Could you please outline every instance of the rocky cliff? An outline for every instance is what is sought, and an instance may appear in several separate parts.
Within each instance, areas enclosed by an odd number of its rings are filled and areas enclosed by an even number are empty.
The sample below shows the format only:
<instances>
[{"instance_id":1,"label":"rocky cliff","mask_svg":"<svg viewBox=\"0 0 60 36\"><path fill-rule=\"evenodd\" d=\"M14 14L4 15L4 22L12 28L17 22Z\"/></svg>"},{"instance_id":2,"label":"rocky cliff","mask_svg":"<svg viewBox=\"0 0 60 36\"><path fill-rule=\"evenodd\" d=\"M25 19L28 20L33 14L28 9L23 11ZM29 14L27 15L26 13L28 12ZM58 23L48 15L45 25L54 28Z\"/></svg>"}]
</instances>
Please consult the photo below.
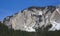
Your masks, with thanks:
<instances>
[{"instance_id":1,"label":"rocky cliff","mask_svg":"<svg viewBox=\"0 0 60 36\"><path fill-rule=\"evenodd\" d=\"M54 25L57 26L55 25L60 24L60 10L59 12L60 8L58 7L52 6L42 7L38 7L32 6L34 7L30 7L16 13L11 16L6 16L8 17L4 18L3 23L10 28L11 28L15 30L20 30L24 31L35 32L36 30L36 29L40 28L42 30L46 29L51 30L56 27L54 27Z\"/></svg>"}]
</instances>

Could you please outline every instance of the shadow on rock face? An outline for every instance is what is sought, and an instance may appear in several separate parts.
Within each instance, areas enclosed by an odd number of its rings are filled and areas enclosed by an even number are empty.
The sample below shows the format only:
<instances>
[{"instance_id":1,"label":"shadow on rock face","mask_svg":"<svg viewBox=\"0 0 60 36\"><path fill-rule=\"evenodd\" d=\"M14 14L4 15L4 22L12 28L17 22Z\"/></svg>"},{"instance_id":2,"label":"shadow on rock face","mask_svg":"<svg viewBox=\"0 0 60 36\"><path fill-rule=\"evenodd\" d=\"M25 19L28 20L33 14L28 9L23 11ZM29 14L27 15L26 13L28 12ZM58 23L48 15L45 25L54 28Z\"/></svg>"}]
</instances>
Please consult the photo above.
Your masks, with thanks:
<instances>
[{"instance_id":1,"label":"shadow on rock face","mask_svg":"<svg viewBox=\"0 0 60 36\"><path fill-rule=\"evenodd\" d=\"M48 25L46 27L42 26L41 29L39 26L37 30L36 28L36 31L48 31L52 26L52 24Z\"/></svg>"}]
</instances>

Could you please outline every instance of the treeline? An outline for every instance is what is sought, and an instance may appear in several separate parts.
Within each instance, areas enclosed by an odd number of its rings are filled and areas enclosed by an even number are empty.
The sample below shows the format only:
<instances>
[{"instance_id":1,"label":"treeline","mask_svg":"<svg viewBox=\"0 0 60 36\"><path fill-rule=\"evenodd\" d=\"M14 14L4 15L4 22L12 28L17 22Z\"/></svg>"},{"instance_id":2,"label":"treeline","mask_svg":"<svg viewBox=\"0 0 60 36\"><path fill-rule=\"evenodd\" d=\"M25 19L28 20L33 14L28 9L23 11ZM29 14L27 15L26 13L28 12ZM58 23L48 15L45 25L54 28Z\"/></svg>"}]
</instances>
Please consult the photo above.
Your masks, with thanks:
<instances>
[{"instance_id":1,"label":"treeline","mask_svg":"<svg viewBox=\"0 0 60 36\"><path fill-rule=\"evenodd\" d=\"M48 31L50 32L46 31L39 31L39 30L36 32L29 32L23 31L17 30L19 31L15 30L15 31L12 29L10 29L6 26L0 22L0 36L60 36L60 31Z\"/></svg>"}]
</instances>

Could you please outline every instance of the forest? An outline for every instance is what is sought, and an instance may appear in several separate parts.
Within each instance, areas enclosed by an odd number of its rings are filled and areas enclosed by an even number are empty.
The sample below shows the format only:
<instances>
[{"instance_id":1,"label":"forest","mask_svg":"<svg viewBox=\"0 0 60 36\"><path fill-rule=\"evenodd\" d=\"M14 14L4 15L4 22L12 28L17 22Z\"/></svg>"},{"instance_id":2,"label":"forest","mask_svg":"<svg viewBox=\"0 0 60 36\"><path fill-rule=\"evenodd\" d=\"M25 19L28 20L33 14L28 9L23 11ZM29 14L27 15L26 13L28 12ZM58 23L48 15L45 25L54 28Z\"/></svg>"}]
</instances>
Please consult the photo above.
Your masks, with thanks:
<instances>
[{"instance_id":1,"label":"forest","mask_svg":"<svg viewBox=\"0 0 60 36\"><path fill-rule=\"evenodd\" d=\"M59 31L55 30L57 31L42 31L38 30L37 32L29 32L18 30L9 29L7 26L0 22L0 36L60 36L60 29Z\"/></svg>"}]
</instances>

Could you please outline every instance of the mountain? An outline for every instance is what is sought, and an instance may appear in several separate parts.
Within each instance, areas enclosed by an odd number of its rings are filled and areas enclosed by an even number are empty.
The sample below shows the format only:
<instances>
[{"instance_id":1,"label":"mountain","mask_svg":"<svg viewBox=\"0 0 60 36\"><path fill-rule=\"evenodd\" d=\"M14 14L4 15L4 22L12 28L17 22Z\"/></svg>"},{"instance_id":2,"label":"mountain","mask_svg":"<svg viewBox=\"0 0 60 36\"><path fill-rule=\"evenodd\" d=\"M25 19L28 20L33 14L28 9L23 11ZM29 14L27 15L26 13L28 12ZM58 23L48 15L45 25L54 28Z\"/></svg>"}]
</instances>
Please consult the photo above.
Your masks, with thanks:
<instances>
[{"instance_id":1,"label":"mountain","mask_svg":"<svg viewBox=\"0 0 60 36\"><path fill-rule=\"evenodd\" d=\"M31 7L30 7L18 12L19 13L16 13L10 16L8 16L5 18L4 19L2 22L4 25L9 26L7 27L15 30L19 30L31 32L36 32L36 29L39 29L43 31L46 30L50 31L53 30L54 31L55 30L59 30L60 28L60 27L57 27L57 25L60 25L60 14L59 10L60 12L60 7L58 6L59 7L53 6L39 7L33 6Z\"/></svg>"}]
</instances>

